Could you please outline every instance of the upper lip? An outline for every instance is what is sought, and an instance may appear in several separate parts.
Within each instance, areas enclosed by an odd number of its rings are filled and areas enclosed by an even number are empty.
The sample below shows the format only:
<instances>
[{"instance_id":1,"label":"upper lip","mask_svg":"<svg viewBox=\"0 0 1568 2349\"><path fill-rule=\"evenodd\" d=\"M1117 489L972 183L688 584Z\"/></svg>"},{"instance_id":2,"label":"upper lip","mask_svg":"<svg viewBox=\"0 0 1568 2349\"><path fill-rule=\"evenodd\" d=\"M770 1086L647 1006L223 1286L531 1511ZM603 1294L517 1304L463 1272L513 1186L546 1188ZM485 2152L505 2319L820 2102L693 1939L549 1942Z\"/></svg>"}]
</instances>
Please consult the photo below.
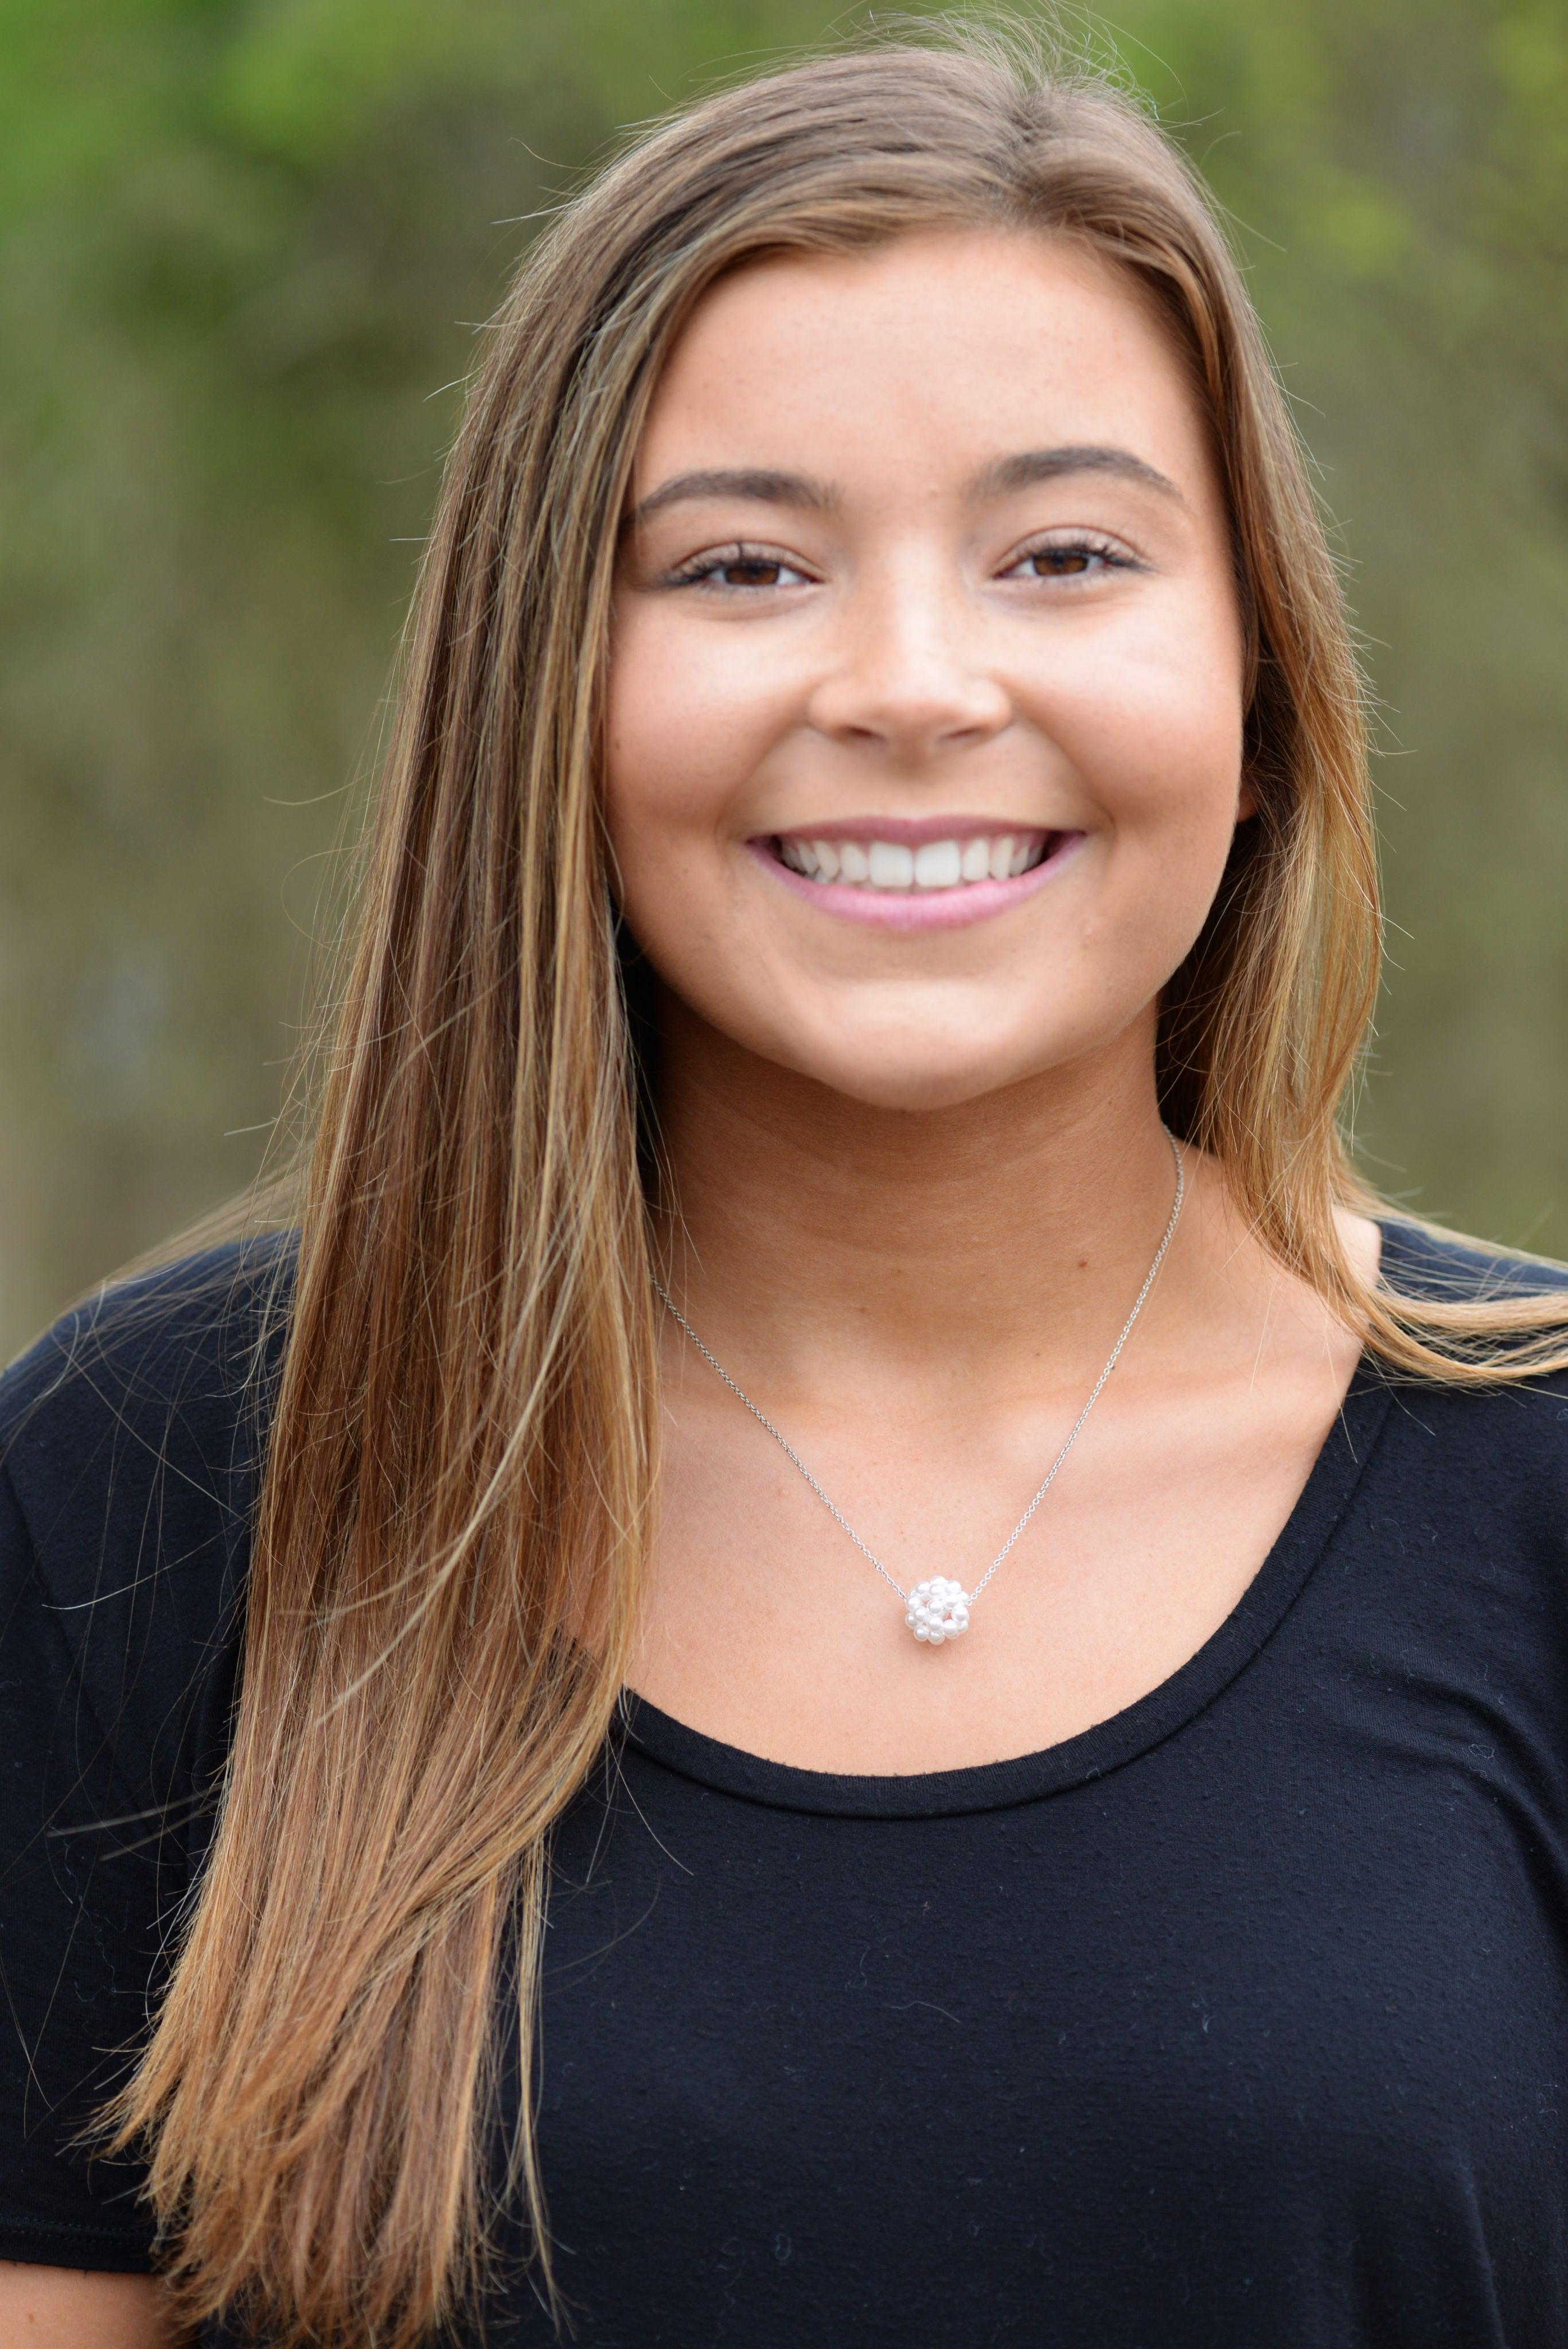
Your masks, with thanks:
<instances>
[{"instance_id":1,"label":"upper lip","mask_svg":"<svg viewBox=\"0 0 1568 2349\"><path fill-rule=\"evenodd\" d=\"M1069 828L1029 819L994 815L938 815L928 817L888 816L835 820L778 826L756 836L762 840L796 838L805 841L884 843L917 847L931 842L1005 834L1043 834Z\"/></svg>"}]
</instances>

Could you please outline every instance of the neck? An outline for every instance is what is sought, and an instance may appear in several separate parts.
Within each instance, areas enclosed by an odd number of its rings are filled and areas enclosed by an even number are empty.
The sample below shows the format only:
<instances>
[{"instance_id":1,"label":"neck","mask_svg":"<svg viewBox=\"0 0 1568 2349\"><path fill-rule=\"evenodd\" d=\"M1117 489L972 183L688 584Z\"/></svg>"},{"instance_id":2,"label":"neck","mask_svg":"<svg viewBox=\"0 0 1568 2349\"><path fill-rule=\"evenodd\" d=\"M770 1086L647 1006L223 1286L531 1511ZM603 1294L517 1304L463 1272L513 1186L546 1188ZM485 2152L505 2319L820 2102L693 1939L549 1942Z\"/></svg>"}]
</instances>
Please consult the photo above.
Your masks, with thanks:
<instances>
[{"instance_id":1,"label":"neck","mask_svg":"<svg viewBox=\"0 0 1568 2349\"><path fill-rule=\"evenodd\" d=\"M763 1061L670 1005L660 1035L659 1117L668 1188L658 1236L671 1292L709 1345L741 1375L765 1363L773 1392L877 1361L886 1372L918 1375L936 1359L987 1385L1073 1374L1125 1318L1171 1211L1175 1166L1154 1098L1152 1023L1139 1023L1092 1059L955 1107L917 1112L870 1107ZM1176 1247L1159 1286L1175 1287Z\"/></svg>"}]
</instances>

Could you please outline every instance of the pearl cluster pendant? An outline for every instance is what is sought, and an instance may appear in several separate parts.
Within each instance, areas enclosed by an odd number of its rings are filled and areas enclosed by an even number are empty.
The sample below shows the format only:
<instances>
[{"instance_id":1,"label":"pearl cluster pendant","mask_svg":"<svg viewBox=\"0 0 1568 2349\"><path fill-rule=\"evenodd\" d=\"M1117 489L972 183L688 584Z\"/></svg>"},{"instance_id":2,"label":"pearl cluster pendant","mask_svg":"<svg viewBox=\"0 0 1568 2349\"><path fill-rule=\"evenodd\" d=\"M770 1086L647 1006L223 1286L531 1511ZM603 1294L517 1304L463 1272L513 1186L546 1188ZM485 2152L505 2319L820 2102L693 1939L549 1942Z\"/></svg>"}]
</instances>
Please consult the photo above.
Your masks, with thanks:
<instances>
[{"instance_id":1,"label":"pearl cluster pendant","mask_svg":"<svg viewBox=\"0 0 1568 2349\"><path fill-rule=\"evenodd\" d=\"M938 1646L968 1629L970 1598L957 1580L940 1576L918 1583L909 1593L906 1620L918 1640Z\"/></svg>"}]
</instances>

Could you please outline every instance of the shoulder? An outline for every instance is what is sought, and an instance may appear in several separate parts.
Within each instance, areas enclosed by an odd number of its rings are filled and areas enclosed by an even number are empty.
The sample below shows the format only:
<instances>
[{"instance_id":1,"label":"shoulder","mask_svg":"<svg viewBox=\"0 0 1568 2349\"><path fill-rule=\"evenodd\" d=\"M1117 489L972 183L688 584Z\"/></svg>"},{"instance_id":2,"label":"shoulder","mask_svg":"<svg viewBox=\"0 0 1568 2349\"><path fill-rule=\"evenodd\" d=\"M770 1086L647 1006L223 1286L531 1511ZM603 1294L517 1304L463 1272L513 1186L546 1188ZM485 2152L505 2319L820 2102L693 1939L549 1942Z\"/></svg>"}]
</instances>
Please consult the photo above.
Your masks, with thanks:
<instances>
[{"instance_id":1,"label":"shoulder","mask_svg":"<svg viewBox=\"0 0 1568 2349\"><path fill-rule=\"evenodd\" d=\"M1512 1299L1568 1293L1568 1264L1522 1252L1500 1248L1435 1226L1390 1216L1379 1219L1383 1243L1380 1273L1383 1283L1403 1294L1432 1299Z\"/></svg>"},{"instance_id":2,"label":"shoulder","mask_svg":"<svg viewBox=\"0 0 1568 2349\"><path fill-rule=\"evenodd\" d=\"M233 1391L247 1369L243 1358L263 1337L275 1307L287 1308L295 1254L294 1235L278 1233L215 1247L106 1285L63 1314L0 1373L0 1459L10 1459L31 1430L130 1412L135 1421L159 1410L186 1413Z\"/></svg>"},{"instance_id":3,"label":"shoulder","mask_svg":"<svg viewBox=\"0 0 1568 2349\"><path fill-rule=\"evenodd\" d=\"M110 1286L65 1314L0 1377L0 1631L35 1616L107 1737L127 1777L143 1784L189 1757L190 1735L208 1698L227 1712L209 1666L230 1664L248 1557L250 1518L292 1288L293 1236L278 1235L208 1250Z\"/></svg>"},{"instance_id":4,"label":"shoulder","mask_svg":"<svg viewBox=\"0 0 1568 2349\"><path fill-rule=\"evenodd\" d=\"M1482 1386L1387 1374L1390 1392L1389 1440L1411 1504L1446 1515L1450 1523L1488 1528L1489 1542L1511 1540L1561 1568L1568 1564L1568 1368ZM1384 1221L1381 1284L1397 1294L1433 1300L1512 1302L1547 1297L1568 1309L1568 1265L1497 1247L1427 1226L1391 1217ZM1563 1356L1568 1363L1567 1309L1560 1337Z\"/></svg>"},{"instance_id":5,"label":"shoulder","mask_svg":"<svg viewBox=\"0 0 1568 2349\"><path fill-rule=\"evenodd\" d=\"M55 1562L78 1598L84 1513L121 1515L161 1480L167 1502L182 1516L227 1507L254 1461L286 1324L294 1257L292 1235L276 1235L213 1248L112 1285L67 1312L0 1375L0 1463L47 1563Z\"/></svg>"}]
</instances>

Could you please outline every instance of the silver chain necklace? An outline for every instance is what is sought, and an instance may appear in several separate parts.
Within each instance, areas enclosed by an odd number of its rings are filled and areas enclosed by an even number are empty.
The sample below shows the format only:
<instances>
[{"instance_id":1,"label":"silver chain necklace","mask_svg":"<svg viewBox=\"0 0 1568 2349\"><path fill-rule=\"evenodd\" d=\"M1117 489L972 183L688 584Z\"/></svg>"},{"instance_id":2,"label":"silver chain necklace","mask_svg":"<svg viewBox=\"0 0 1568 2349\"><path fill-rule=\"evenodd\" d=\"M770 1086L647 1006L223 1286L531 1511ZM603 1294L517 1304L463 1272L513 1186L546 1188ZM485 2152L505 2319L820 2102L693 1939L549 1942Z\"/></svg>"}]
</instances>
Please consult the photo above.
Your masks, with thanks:
<instances>
[{"instance_id":1,"label":"silver chain necklace","mask_svg":"<svg viewBox=\"0 0 1568 2349\"><path fill-rule=\"evenodd\" d=\"M971 1609L1023 1533L1054 1479L1116 1362L1159 1270L1175 1231L1184 1198L1185 1174L1182 1153L1174 1136L1165 1128L1176 1160L1177 1187L1168 1220L1149 1270L1113 1348L1075 1424L1013 1529L971 1593L953 1578L939 1576L921 1581L907 1593L844 1516L781 1432L713 1356L656 1277L652 1284L667 1309L703 1359L775 1441L844 1532L906 1605L905 1620L918 1640L939 1647L968 1629Z\"/></svg>"}]
</instances>

